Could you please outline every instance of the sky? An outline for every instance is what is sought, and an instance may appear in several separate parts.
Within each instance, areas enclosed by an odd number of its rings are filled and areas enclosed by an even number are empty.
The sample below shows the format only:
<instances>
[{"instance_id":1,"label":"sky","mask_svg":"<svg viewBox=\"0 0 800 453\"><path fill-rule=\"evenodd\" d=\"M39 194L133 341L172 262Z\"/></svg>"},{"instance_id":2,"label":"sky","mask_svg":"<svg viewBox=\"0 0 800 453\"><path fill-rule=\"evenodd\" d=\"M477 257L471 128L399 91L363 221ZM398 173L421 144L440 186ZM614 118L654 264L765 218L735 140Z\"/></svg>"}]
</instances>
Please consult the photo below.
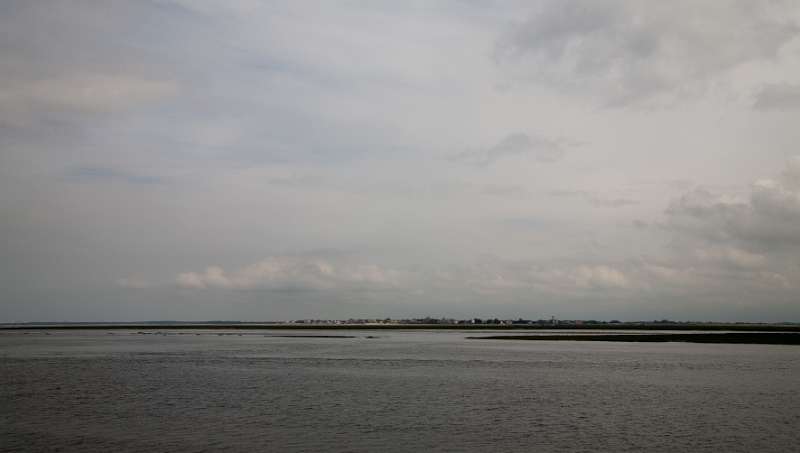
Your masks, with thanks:
<instances>
[{"instance_id":1,"label":"sky","mask_svg":"<svg viewBox=\"0 0 800 453\"><path fill-rule=\"evenodd\" d=\"M470 317L650 320L800 321L800 3L793 1L577 1L336 1L176 0L11 2L0 3L0 321L283 320L307 318Z\"/></svg>"}]
</instances>

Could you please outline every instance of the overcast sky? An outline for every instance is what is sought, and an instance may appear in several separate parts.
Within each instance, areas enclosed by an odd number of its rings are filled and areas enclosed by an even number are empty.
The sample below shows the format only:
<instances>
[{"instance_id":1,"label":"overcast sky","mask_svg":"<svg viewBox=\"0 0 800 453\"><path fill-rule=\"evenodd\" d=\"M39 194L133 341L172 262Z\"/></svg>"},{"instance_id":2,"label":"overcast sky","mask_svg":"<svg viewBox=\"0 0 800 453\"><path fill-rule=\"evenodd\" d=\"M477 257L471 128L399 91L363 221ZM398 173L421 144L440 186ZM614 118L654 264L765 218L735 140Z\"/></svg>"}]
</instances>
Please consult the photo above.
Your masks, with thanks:
<instances>
[{"instance_id":1,"label":"overcast sky","mask_svg":"<svg viewBox=\"0 0 800 453\"><path fill-rule=\"evenodd\" d=\"M21 1L0 3L0 321L227 319L255 321L318 318L435 316L472 317L800 321L800 4L795 1L311 1L262 2L253 0Z\"/></svg>"}]
</instances>

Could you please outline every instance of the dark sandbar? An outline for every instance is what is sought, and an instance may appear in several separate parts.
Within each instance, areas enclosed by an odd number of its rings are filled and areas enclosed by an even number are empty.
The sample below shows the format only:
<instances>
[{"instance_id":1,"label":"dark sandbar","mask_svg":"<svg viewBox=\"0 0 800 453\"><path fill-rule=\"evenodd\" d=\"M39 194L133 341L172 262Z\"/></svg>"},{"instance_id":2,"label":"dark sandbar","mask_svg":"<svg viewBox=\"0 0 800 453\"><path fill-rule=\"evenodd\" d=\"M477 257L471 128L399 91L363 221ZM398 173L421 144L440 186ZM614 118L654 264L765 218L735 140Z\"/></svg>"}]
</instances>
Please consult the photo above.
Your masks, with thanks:
<instances>
[{"instance_id":1,"label":"dark sandbar","mask_svg":"<svg viewBox=\"0 0 800 453\"><path fill-rule=\"evenodd\" d=\"M288 338L357 338L356 336L338 335L262 335L265 337Z\"/></svg>"},{"instance_id":2,"label":"dark sandbar","mask_svg":"<svg viewBox=\"0 0 800 453\"><path fill-rule=\"evenodd\" d=\"M563 341L599 341L622 342L676 342L709 343L756 344L800 345L800 334L794 333L779 333L766 332L762 333L708 333L686 334L617 334L563 335L512 335L477 337L468 337L468 339L514 340Z\"/></svg>"}]
</instances>

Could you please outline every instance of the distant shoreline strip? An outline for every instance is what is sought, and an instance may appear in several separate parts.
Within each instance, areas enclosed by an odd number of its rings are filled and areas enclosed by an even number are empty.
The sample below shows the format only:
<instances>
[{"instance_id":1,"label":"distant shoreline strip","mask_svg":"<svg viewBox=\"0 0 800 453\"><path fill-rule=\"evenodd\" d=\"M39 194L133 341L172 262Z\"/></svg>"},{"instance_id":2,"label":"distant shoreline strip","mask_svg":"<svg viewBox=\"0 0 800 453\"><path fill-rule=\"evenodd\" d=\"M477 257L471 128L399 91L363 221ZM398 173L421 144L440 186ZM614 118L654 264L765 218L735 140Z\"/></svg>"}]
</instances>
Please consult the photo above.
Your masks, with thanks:
<instances>
[{"instance_id":1,"label":"distant shoreline strip","mask_svg":"<svg viewBox=\"0 0 800 453\"><path fill-rule=\"evenodd\" d=\"M385 324L381 325L367 324L280 324L258 323L160 323L33 323L11 324L0 324L0 331L29 330L198 330L347 330L444 330L535 331L547 330L584 331L618 331L645 330L668 331L723 331L754 332L800 332L800 324L711 324L695 323L673 324L631 324L542 325L440 324Z\"/></svg>"},{"instance_id":2,"label":"distant shoreline strip","mask_svg":"<svg viewBox=\"0 0 800 453\"><path fill-rule=\"evenodd\" d=\"M690 334L607 334L589 335L585 334L575 335L506 335L475 337L467 337L468 339L483 340L522 340L545 341L595 341L618 342L679 342L702 343L757 344L792 345L800 345L800 333L782 333L760 332L758 333L712 333Z\"/></svg>"}]
</instances>

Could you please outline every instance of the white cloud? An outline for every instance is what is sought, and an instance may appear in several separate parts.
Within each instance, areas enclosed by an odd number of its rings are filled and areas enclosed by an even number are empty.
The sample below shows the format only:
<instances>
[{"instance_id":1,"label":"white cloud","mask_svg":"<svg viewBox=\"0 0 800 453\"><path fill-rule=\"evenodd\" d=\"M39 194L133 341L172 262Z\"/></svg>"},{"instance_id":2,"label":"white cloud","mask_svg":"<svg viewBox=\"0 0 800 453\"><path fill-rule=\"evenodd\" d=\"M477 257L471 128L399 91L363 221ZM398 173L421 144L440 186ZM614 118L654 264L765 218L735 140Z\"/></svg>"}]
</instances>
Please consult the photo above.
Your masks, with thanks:
<instances>
[{"instance_id":1,"label":"white cloud","mask_svg":"<svg viewBox=\"0 0 800 453\"><path fill-rule=\"evenodd\" d=\"M139 276L132 276L128 277L119 278L116 283L119 287L129 289L144 289L149 288L153 285L143 278Z\"/></svg>"},{"instance_id":2,"label":"white cloud","mask_svg":"<svg viewBox=\"0 0 800 453\"><path fill-rule=\"evenodd\" d=\"M582 266L577 269L576 276L576 281L580 286L584 286L592 288L628 288L630 284L628 277L621 271L612 267L611 266Z\"/></svg>"},{"instance_id":3,"label":"white cloud","mask_svg":"<svg viewBox=\"0 0 800 453\"><path fill-rule=\"evenodd\" d=\"M388 288L398 285L398 272L370 264L356 264L321 257L299 256L275 256L231 272L226 272L221 266L208 266L204 272L188 272L179 274L175 282L183 289L204 289L209 288L232 289L298 289L321 290L372 288Z\"/></svg>"},{"instance_id":4,"label":"white cloud","mask_svg":"<svg viewBox=\"0 0 800 453\"><path fill-rule=\"evenodd\" d=\"M718 264L725 266L732 266L747 269L762 268L767 262L765 255L750 252L733 247L714 247L712 248L704 248L696 250L696 257L702 261Z\"/></svg>"}]
</instances>

